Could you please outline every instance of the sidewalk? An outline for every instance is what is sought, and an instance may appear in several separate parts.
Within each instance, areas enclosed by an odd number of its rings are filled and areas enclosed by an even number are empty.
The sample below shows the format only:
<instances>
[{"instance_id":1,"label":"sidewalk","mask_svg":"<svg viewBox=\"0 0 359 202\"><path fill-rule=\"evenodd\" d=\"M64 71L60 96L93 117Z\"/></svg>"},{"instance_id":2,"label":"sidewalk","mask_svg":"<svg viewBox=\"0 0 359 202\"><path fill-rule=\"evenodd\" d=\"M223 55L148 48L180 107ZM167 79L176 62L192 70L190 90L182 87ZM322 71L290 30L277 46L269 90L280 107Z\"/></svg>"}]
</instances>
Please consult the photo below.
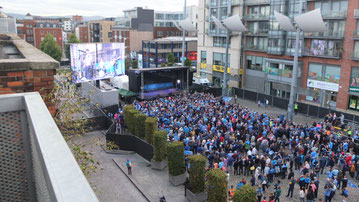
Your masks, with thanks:
<instances>
[{"instance_id":1,"label":"sidewalk","mask_svg":"<svg viewBox=\"0 0 359 202\"><path fill-rule=\"evenodd\" d=\"M287 111L282 109L270 106L267 106L266 109L262 103L260 107L259 108L256 102L251 101L237 98L237 102L236 103L249 108L251 110L255 111L259 113L266 113L270 116L276 118L281 115L284 115L286 118L287 112ZM310 124L314 121L321 121L322 119L314 117L312 117L297 113L299 114L295 115L294 116L294 122L297 123L306 123ZM234 98L232 98L231 103L234 103Z\"/></svg>"}]
</instances>

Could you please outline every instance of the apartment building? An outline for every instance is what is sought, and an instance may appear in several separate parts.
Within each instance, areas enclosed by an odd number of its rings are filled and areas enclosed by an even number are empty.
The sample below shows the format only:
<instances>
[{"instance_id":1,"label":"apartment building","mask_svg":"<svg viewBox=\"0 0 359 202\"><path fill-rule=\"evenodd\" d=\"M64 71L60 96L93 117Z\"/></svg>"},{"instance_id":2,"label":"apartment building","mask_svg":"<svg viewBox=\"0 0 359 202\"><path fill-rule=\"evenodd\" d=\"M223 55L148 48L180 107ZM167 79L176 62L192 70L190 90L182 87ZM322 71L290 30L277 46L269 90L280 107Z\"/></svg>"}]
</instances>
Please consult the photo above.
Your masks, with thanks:
<instances>
[{"instance_id":1,"label":"apartment building","mask_svg":"<svg viewBox=\"0 0 359 202\"><path fill-rule=\"evenodd\" d=\"M88 43L89 41L89 35L88 30L89 32L88 25L86 24L78 24L76 28L75 29L75 34L77 38L78 39L82 42L84 43Z\"/></svg>"},{"instance_id":2,"label":"apartment building","mask_svg":"<svg viewBox=\"0 0 359 202\"><path fill-rule=\"evenodd\" d=\"M144 39L142 42L143 64L143 67L147 68L152 67L159 67L162 63L166 63L166 58L167 54L172 53L175 58L175 62L177 63L181 62L182 52L182 37L166 37L168 38L163 38L146 41ZM185 46L185 56L192 60L192 57L195 64L197 61L197 37L186 37Z\"/></svg>"},{"instance_id":3,"label":"apartment building","mask_svg":"<svg viewBox=\"0 0 359 202\"><path fill-rule=\"evenodd\" d=\"M297 97L300 101L327 108L359 111L359 24L358 20L359 16L359 0L304 0L303 13L319 8L322 12L322 16L328 30L320 33L301 33L300 39L298 84L300 88ZM244 88L284 98L289 98L293 66L293 57L295 49L295 33L281 30L274 16L274 10L288 16L292 19L300 13L299 0L252 0L245 2L245 10L244 19L248 30L244 38L244 73L243 84Z\"/></svg>"},{"instance_id":4,"label":"apartment building","mask_svg":"<svg viewBox=\"0 0 359 202\"><path fill-rule=\"evenodd\" d=\"M226 39L226 31L221 30L216 27L211 16L214 16L218 19L223 20L229 16L239 14L241 17L243 13L243 4L242 0L199 0L198 7L198 52L197 73L202 77L207 77L215 86L220 87L222 83L225 63ZM228 69L229 87L240 87L241 83L241 52L242 34L238 33L232 32L230 36L230 44L228 60Z\"/></svg>"},{"instance_id":5,"label":"apartment building","mask_svg":"<svg viewBox=\"0 0 359 202\"><path fill-rule=\"evenodd\" d=\"M94 21L88 21L88 38L90 43L97 43L95 42L108 43L113 42L112 29L115 23L114 21L101 20L98 20Z\"/></svg>"},{"instance_id":6,"label":"apartment building","mask_svg":"<svg viewBox=\"0 0 359 202\"><path fill-rule=\"evenodd\" d=\"M54 38L54 39L61 48L63 48L63 34L61 25L57 23L45 22L37 22L33 28L34 46L39 49L42 42L47 34L51 34Z\"/></svg>"}]
</instances>

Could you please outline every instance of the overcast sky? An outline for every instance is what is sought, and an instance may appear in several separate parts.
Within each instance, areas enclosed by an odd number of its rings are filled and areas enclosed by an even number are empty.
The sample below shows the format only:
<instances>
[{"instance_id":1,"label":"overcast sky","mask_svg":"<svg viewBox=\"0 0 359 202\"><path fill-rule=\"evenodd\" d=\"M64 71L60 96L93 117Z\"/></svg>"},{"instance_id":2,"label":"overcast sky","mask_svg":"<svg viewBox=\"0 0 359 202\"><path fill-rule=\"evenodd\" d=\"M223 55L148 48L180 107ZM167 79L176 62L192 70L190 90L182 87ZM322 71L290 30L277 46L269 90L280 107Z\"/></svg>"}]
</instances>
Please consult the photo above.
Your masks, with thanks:
<instances>
[{"instance_id":1,"label":"overcast sky","mask_svg":"<svg viewBox=\"0 0 359 202\"><path fill-rule=\"evenodd\" d=\"M184 0L8 0L0 2L0 3L5 13L14 13L23 14L30 13L33 15L54 16L61 15L75 15L75 14L87 16L101 16L108 17L112 16L114 17L122 15L122 10L130 9L134 7L147 7L151 9L163 11L176 11L183 10ZM198 5L198 0L187 0L187 5Z\"/></svg>"}]
</instances>

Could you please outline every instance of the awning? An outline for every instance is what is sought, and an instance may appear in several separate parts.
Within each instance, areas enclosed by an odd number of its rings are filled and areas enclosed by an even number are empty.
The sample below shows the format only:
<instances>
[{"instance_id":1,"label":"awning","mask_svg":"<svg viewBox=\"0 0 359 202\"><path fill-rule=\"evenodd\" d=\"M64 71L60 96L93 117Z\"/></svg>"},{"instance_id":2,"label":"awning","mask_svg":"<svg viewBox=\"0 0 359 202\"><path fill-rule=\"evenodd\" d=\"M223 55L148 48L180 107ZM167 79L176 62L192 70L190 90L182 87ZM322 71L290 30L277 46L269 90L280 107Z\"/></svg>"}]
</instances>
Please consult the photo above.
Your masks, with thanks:
<instances>
[{"instance_id":1,"label":"awning","mask_svg":"<svg viewBox=\"0 0 359 202\"><path fill-rule=\"evenodd\" d=\"M124 97L133 97L137 96L137 94L131 91L129 91L125 89L120 89L118 90L119 94L120 95Z\"/></svg>"}]
</instances>

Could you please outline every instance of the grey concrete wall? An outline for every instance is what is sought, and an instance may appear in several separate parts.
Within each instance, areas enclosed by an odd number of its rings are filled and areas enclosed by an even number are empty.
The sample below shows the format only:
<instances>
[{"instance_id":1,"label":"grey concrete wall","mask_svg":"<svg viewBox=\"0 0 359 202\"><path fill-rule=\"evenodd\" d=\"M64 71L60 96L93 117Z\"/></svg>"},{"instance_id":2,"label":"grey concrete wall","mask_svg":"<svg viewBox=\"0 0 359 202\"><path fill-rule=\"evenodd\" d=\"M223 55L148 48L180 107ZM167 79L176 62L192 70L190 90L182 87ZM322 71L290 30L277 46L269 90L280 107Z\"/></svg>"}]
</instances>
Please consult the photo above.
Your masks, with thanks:
<instances>
[{"instance_id":1,"label":"grey concrete wall","mask_svg":"<svg viewBox=\"0 0 359 202\"><path fill-rule=\"evenodd\" d=\"M92 103L94 104L98 103L100 108L102 108L115 105L117 105L119 101L118 89L106 90L102 90L97 88L89 82L85 82L81 83L81 95L86 98L90 98Z\"/></svg>"}]
</instances>

